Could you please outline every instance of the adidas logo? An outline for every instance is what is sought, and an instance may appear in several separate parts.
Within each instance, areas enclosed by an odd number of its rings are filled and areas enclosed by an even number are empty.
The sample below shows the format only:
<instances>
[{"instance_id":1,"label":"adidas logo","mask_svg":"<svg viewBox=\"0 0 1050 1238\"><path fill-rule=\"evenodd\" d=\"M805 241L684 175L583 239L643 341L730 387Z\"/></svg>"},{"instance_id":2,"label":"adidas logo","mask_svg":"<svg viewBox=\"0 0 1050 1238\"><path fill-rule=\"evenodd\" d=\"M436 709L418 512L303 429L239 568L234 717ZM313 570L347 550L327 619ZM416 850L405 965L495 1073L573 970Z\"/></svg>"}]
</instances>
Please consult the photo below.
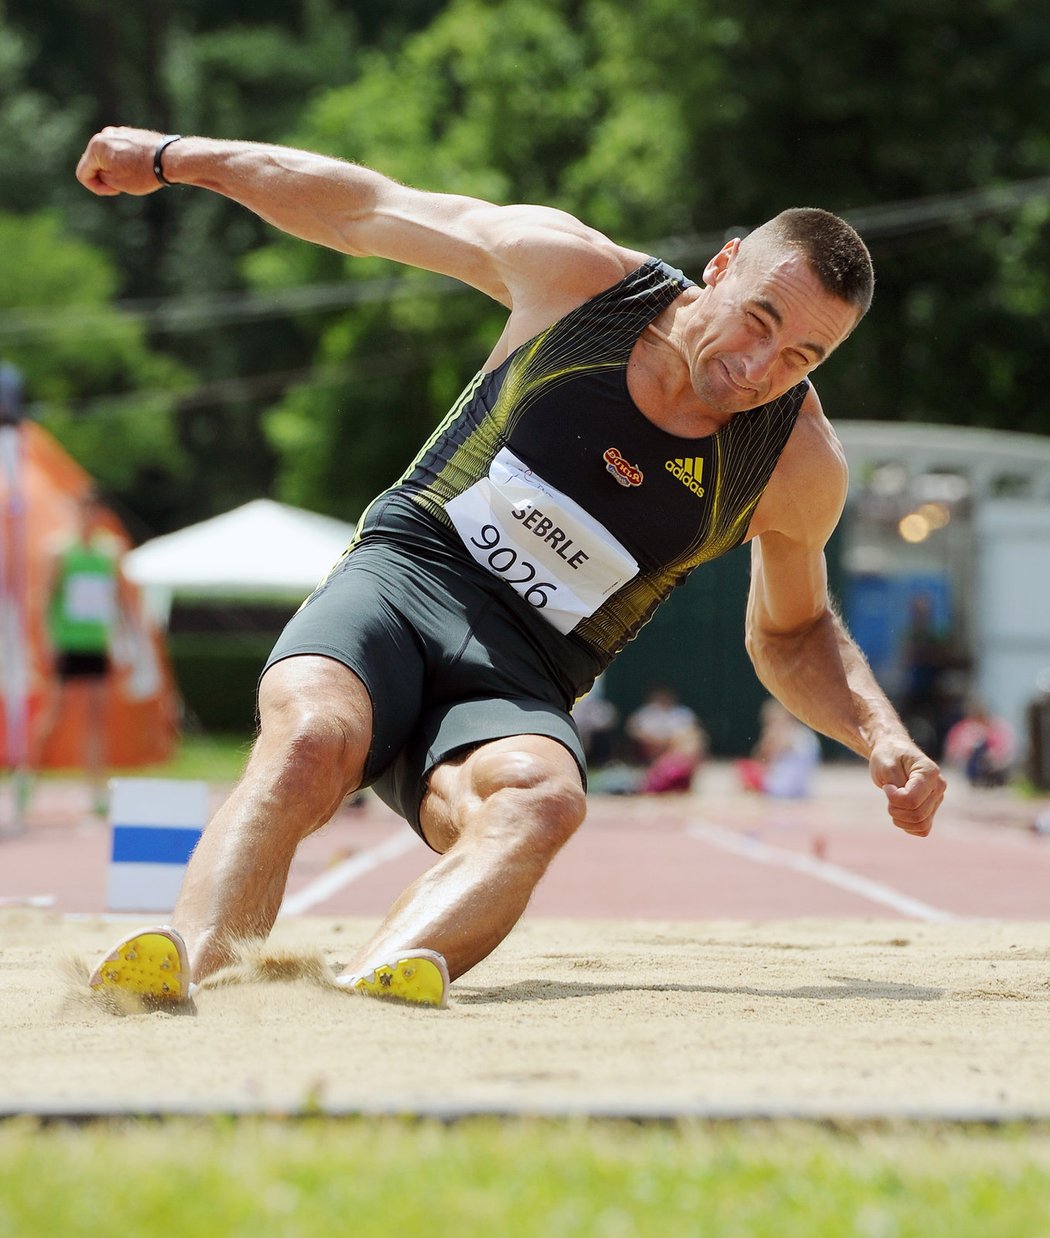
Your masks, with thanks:
<instances>
[{"instance_id":1,"label":"adidas logo","mask_svg":"<svg viewBox=\"0 0 1050 1238\"><path fill-rule=\"evenodd\" d=\"M666 461L665 468L697 497L703 497L705 492L702 483L704 461L703 457L673 459Z\"/></svg>"}]
</instances>

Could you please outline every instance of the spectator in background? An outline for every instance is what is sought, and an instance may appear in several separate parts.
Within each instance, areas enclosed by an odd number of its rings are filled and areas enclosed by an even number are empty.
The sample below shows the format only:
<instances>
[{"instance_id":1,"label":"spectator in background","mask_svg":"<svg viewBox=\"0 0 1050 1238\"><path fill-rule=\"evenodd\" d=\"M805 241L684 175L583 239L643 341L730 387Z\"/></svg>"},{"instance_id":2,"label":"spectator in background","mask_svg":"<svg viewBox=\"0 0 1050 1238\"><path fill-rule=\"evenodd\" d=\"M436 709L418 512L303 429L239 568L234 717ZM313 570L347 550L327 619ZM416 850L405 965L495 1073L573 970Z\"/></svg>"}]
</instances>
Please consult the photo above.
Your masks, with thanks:
<instances>
[{"instance_id":1,"label":"spectator in background","mask_svg":"<svg viewBox=\"0 0 1050 1238\"><path fill-rule=\"evenodd\" d=\"M932 596L924 593L913 597L910 606L909 626L904 638L903 656L906 678L900 714L916 742L930 751L940 754L948 727L958 714L946 689L946 675L958 662L953 649L949 631L936 621Z\"/></svg>"},{"instance_id":2,"label":"spectator in background","mask_svg":"<svg viewBox=\"0 0 1050 1238\"><path fill-rule=\"evenodd\" d=\"M45 584L46 626L57 684L38 727L41 745L45 744L62 714L79 697L84 698L85 719L83 765L91 786L92 810L99 815L106 813L105 776L105 715L111 670L111 644L120 613L124 586L120 570L121 546L105 525L105 510L97 493L89 490L77 499L77 524L72 536L55 544L50 553Z\"/></svg>"},{"instance_id":3,"label":"spectator in background","mask_svg":"<svg viewBox=\"0 0 1050 1238\"><path fill-rule=\"evenodd\" d=\"M673 689L666 685L658 685L651 690L644 704L627 718L625 729L645 767L638 789L641 793L657 793L689 791L707 753L708 738L694 711L681 703Z\"/></svg>"},{"instance_id":4,"label":"spectator in background","mask_svg":"<svg viewBox=\"0 0 1050 1238\"><path fill-rule=\"evenodd\" d=\"M993 715L979 698L970 698L964 716L950 728L945 741L945 755L948 763L963 772L972 786L979 787L1001 786L1006 782L1014 762L1016 751L1016 738L1012 727L1003 719Z\"/></svg>"},{"instance_id":5,"label":"spectator in background","mask_svg":"<svg viewBox=\"0 0 1050 1238\"><path fill-rule=\"evenodd\" d=\"M690 791L708 751L708 736L698 722L694 721L677 732L667 750L647 767L642 776L638 789L642 794L653 794Z\"/></svg>"},{"instance_id":6,"label":"spectator in background","mask_svg":"<svg viewBox=\"0 0 1050 1238\"><path fill-rule=\"evenodd\" d=\"M676 739L691 727L698 724L697 716L692 709L681 703L675 690L668 685L660 684L651 688L642 705L627 717L625 727L627 734L635 745L638 755L643 763L648 764L671 749Z\"/></svg>"},{"instance_id":7,"label":"spectator in background","mask_svg":"<svg viewBox=\"0 0 1050 1238\"><path fill-rule=\"evenodd\" d=\"M738 774L745 789L762 792L777 798L803 798L811 794L813 777L820 763L820 745L817 736L774 699L768 699L760 709L760 735L750 758L737 762Z\"/></svg>"}]
</instances>

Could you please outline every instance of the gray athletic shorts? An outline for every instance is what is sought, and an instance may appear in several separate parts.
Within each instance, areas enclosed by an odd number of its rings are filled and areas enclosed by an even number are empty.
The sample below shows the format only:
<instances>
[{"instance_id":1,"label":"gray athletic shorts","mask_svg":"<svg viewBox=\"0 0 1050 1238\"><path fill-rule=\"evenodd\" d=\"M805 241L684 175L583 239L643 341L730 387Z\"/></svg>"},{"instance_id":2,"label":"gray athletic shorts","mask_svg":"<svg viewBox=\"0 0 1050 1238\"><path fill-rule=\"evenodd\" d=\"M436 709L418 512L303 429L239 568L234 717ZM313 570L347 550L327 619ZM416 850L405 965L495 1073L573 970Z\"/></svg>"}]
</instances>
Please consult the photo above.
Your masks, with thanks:
<instances>
[{"instance_id":1,"label":"gray athletic shorts","mask_svg":"<svg viewBox=\"0 0 1050 1238\"><path fill-rule=\"evenodd\" d=\"M551 628L515 595L501 596L482 569L454 562L430 561L387 542L366 542L354 548L289 622L270 655L266 668L287 657L306 654L331 657L354 671L370 693L374 716L374 733L363 782L422 834L418 814L431 770L442 761L483 742L520 734L538 734L558 740L573 754L586 787L586 765L580 738L569 712L575 699L587 689L599 669L591 656Z\"/></svg>"}]
</instances>

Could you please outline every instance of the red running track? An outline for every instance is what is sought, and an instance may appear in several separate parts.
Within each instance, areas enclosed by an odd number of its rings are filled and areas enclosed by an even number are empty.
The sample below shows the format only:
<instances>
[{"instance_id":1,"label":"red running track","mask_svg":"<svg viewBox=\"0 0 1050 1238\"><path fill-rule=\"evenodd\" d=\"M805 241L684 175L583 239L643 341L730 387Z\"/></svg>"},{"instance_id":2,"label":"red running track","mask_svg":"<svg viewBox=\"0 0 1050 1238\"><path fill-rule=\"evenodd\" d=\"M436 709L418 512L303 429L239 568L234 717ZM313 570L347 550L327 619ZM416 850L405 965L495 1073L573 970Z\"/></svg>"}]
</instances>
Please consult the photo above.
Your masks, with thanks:
<instances>
[{"instance_id":1,"label":"red running track","mask_svg":"<svg viewBox=\"0 0 1050 1238\"><path fill-rule=\"evenodd\" d=\"M705 771L695 795L668 797L592 797L587 822L559 856L533 898L527 916L671 920L828 918L849 917L948 920L959 918L1050 920L1050 838L1028 829L1048 801L1022 801L1006 789L980 792L954 784L931 837L917 840L894 829L862 764L851 764L823 769L814 798L804 801L773 801L735 791L731 766L718 764ZM284 914L379 916L402 889L435 859L408 827L372 798L361 809L343 809L328 827L302 844L289 883ZM0 840L0 906L34 903L64 914L105 915L110 827L83 814L87 793L73 783L43 783L30 806L26 831Z\"/></svg>"}]
</instances>

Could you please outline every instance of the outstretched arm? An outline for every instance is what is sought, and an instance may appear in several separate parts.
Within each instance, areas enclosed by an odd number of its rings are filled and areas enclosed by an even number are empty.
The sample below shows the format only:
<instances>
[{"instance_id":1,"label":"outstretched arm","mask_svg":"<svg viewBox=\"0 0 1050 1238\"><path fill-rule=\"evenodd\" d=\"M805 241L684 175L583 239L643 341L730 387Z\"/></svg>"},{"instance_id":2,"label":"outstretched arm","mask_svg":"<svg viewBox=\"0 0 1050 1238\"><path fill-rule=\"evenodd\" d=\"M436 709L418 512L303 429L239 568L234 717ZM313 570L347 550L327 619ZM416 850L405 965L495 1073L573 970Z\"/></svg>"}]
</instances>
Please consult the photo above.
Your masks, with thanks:
<instances>
[{"instance_id":1,"label":"outstretched arm","mask_svg":"<svg viewBox=\"0 0 1050 1238\"><path fill-rule=\"evenodd\" d=\"M818 407L797 428L763 518L763 526L752 544L752 578L747 610L747 647L757 673L766 688L803 722L867 758L873 782L884 790L893 824L912 835L927 836L946 787L937 765L917 747L871 672L865 658L829 602L824 546L840 515L845 496L846 466Z\"/></svg>"},{"instance_id":2,"label":"outstretched arm","mask_svg":"<svg viewBox=\"0 0 1050 1238\"><path fill-rule=\"evenodd\" d=\"M538 312L555 316L615 282L643 257L626 251L564 212L537 206L499 206L469 197L416 190L357 164L282 146L184 136L165 148L163 172L168 182L208 189L240 203L271 224L296 237L352 255L379 256L455 277L510 307L550 300L551 306ZM108 127L91 138L78 164L77 177L86 188L101 196L149 194L162 187L153 171L154 154L164 135L148 130Z\"/></svg>"}]
</instances>

